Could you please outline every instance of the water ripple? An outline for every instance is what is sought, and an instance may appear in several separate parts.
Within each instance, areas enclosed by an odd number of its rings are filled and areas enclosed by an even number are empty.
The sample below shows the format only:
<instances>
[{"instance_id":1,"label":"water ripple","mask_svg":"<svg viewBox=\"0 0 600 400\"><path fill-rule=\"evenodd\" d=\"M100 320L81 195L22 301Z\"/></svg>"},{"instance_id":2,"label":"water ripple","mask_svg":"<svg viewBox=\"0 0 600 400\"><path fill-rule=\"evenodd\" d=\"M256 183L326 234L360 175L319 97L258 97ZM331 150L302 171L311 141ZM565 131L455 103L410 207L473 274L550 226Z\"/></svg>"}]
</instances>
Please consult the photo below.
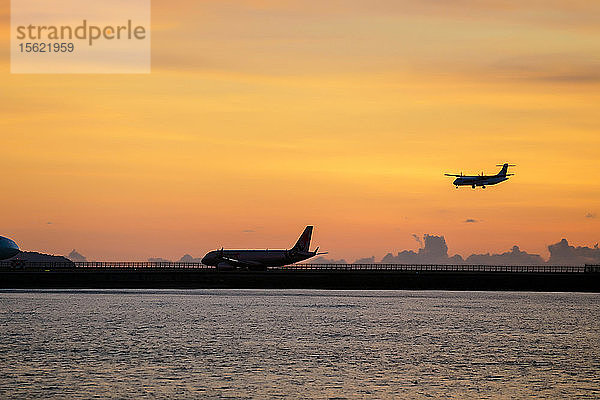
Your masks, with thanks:
<instances>
[{"instance_id":1,"label":"water ripple","mask_svg":"<svg viewBox=\"0 0 600 400\"><path fill-rule=\"evenodd\" d=\"M371 291L185 290L91 290L23 291L0 291L0 298L5 307L0 308L0 377L0 398L201 398L212 399L293 398L346 399L375 398L600 398L600 380L596 369L600 358L600 296L595 294L544 293Z\"/></svg>"}]
</instances>

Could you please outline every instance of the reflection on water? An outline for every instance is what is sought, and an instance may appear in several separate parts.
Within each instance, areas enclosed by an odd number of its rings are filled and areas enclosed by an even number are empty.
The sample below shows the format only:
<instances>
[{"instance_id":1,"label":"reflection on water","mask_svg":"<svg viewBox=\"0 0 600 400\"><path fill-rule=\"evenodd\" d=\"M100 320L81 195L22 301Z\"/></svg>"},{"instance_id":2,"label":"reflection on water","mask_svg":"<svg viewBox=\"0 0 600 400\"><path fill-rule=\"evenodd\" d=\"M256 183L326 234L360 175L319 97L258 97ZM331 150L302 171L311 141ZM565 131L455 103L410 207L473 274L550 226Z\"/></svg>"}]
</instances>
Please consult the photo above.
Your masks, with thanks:
<instances>
[{"instance_id":1,"label":"reflection on water","mask_svg":"<svg viewBox=\"0 0 600 400\"><path fill-rule=\"evenodd\" d=\"M599 362L600 358L600 294L539 293L366 291L185 290L129 290L125 291L1 291L0 296L0 398L60 397L65 398L115 397L244 398L518 398L536 396L548 398L600 398Z\"/></svg>"}]
</instances>

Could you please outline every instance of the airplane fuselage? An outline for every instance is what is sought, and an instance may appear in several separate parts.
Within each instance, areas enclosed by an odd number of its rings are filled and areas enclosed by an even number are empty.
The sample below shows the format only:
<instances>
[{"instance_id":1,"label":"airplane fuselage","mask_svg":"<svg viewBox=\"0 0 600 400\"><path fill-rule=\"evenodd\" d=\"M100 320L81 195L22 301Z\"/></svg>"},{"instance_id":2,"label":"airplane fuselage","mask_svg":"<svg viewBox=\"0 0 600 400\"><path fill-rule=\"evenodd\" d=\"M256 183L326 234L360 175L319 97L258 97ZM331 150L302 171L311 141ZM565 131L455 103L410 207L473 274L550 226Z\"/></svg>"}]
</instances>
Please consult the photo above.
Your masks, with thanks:
<instances>
[{"instance_id":1,"label":"airplane fuselage","mask_svg":"<svg viewBox=\"0 0 600 400\"><path fill-rule=\"evenodd\" d=\"M493 176L465 176L456 178L452 183L456 186L470 186L474 187L479 186L485 187L484 186L494 185L509 179L505 176L501 176L495 175Z\"/></svg>"},{"instance_id":2,"label":"airplane fuselage","mask_svg":"<svg viewBox=\"0 0 600 400\"><path fill-rule=\"evenodd\" d=\"M223 268L229 266L233 268L238 267L245 267L248 269L264 269L268 267L277 267L291 264L308 259L315 254L309 253L305 253L295 252L291 250L214 250L206 254L202 260L202 264Z\"/></svg>"}]
</instances>

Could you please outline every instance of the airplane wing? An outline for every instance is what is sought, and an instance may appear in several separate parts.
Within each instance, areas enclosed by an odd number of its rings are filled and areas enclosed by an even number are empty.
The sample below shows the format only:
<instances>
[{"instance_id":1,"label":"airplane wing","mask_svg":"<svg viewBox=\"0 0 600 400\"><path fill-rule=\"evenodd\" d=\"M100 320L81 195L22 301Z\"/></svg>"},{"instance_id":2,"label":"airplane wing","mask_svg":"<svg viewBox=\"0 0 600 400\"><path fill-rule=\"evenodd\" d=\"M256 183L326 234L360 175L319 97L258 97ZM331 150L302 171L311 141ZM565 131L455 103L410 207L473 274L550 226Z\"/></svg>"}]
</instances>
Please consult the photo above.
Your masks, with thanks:
<instances>
[{"instance_id":1,"label":"airplane wing","mask_svg":"<svg viewBox=\"0 0 600 400\"><path fill-rule=\"evenodd\" d=\"M461 177L464 175L454 174L443 174L446 176Z\"/></svg>"}]
</instances>

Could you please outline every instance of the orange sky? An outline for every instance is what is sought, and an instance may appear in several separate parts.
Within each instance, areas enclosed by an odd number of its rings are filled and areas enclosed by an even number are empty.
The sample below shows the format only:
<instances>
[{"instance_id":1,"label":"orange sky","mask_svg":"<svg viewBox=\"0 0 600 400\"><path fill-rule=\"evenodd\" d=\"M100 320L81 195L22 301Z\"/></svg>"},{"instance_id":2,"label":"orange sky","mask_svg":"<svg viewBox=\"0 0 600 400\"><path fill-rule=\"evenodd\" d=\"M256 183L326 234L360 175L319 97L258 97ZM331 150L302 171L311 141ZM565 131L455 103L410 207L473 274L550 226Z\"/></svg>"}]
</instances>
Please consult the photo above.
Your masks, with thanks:
<instances>
[{"instance_id":1,"label":"orange sky","mask_svg":"<svg viewBox=\"0 0 600 400\"><path fill-rule=\"evenodd\" d=\"M315 224L314 243L336 258L352 259L418 247L411 234L444 234L451 254L508 250L514 243L529 252L547 255L545 246L564 237L575 245L592 245L600 240L600 4L587 1L456 1L451 5L436 1L152 1L152 73L148 75L10 75L8 1L0 1L0 128L4 153L0 160L4 181L1 200L2 235L14 238L23 249L66 255L73 248L95 260L178 258L187 252L197 257L216 247L286 247L292 245L306 224ZM443 172L497 172L496 163L517 163L515 178L486 190L455 189Z\"/></svg>"}]
</instances>

